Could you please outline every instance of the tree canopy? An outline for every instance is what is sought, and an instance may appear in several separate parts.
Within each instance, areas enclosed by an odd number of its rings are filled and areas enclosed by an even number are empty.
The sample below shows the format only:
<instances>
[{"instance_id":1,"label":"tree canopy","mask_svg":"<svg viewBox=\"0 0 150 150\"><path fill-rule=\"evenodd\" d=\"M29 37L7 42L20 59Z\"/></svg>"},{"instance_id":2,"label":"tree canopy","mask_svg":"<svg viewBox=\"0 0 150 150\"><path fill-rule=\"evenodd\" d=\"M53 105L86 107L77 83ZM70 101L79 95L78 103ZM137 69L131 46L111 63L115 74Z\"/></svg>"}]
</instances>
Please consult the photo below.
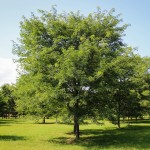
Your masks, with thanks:
<instances>
[{"instance_id":1,"label":"tree canopy","mask_svg":"<svg viewBox=\"0 0 150 150\"><path fill-rule=\"evenodd\" d=\"M102 11L99 9L95 12L85 16L79 13L66 13L58 14L56 9L54 8L50 12L39 10L40 15L37 16L33 14L30 18L23 18L23 20L20 24L20 36L19 43L14 43L13 53L17 55L20 66L20 71L21 75L16 85L18 96L17 102L18 106L22 110L29 110L25 112L43 115L43 117L51 110L59 108L65 108L74 118L74 131L76 135L76 138L79 138L79 119L82 117L95 115L98 113L102 116L109 106L107 103L117 105L112 102L123 101L122 107L124 107L124 101L134 87L134 80L132 80L137 74L136 68L138 64L137 59L133 53L133 49L128 47L123 41L124 32L128 25L122 25L120 15L114 15L114 8L110 11ZM119 94L126 97L120 98Z\"/></svg>"}]
</instances>

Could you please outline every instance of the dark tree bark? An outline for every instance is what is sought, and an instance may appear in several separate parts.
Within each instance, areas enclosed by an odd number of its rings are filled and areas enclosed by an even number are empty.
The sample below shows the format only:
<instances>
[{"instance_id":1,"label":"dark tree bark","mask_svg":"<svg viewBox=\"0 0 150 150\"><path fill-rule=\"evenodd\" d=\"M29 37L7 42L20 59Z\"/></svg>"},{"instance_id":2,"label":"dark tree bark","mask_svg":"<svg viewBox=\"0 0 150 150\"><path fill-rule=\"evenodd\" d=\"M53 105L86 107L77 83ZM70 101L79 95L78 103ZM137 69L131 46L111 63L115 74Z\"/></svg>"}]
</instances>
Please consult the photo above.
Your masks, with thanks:
<instances>
[{"instance_id":1,"label":"dark tree bark","mask_svg":"<svg viewBox=\"0 0 150 150\"><path fill-rule=\"evenodd\" d=\"M120 106L121 108L120 103L119 101L118 103L118 108L117 119L117 123L119 130L120 128L120 112L121 114L120 110L121 112Z\"/></svg>"},{"instance_id":2,"label":"dark tree bark","mask_svg":"<svg viewBox=\"0 0 150 150\"><path fill-rule=\"evenodd\" d=\"M78 103L79 103L77 99L77 101L75 105L74 119L74 133L76 137L77 141L78 140L80 136L79 125L79 121L78 110L78 106L79 108Z\"/></svg>"},{"instance_id":3,"label":"dark tree bark","mask_svg":"<svg viewBox=\"0 0 150 150\"><path fill-rule=\"evenodd\" d=\"M46 121L45 122L45 118L44 116L42 122L44 125Z\"/></svg>"},{"instance_id":4,"label":"dark tree bark","mask_svg":"<svg viewBox=\"0 0 150 150\"><path fill-rule=\"evenodd\" d=\"M75 116L74 123L74 134L76 135L76 139L79 139L80 135L79 128L78 118L79 117Z\"/></svg>"}]
</instances>

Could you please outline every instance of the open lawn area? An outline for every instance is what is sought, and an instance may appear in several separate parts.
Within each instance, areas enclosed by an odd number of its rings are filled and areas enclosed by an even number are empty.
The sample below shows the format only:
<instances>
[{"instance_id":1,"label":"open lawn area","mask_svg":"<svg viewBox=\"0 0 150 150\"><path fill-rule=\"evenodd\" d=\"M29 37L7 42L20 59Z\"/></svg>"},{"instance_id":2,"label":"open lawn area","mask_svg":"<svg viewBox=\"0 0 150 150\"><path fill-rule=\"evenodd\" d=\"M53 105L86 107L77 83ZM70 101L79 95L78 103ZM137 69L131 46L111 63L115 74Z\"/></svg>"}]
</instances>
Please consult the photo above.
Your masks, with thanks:
<instances>
[{"instance_id":1,"label":"open lawn area","mask_svg":"<svg viewBox=\"0 0 150 150\"><path fill-rule=\"evenodd\" d=\"M55 124L53 120L45 120L48 122L45 124L35 124L31 121L25 121L18 119L0 119L0 150L77 150L90 149L97 150L101 149L106 150L104 149L117 150L146 150L150 149L150 120L136 121L131 122L129 127L125 127L125 126L121 129L117 129L117 127L108 122L105 122L104 125L89 124L81 125L80 127L81 133L81 137L79 141L74 141L74 135L71 133L73 129L73 125L59 124Z\"/></svg>"}]
</instances>

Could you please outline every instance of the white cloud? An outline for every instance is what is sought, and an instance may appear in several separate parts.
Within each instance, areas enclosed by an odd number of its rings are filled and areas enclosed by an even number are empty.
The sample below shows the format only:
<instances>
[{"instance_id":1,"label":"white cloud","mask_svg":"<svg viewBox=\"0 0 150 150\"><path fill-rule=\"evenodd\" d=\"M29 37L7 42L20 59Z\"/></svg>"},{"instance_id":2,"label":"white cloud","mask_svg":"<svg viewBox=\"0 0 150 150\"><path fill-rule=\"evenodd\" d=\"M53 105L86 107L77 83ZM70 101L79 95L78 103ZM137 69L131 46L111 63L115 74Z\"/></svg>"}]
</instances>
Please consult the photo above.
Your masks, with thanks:
<instances>
[{"instance_id":1,"label":"white cloud","mask_svg":"<svg viewBox=\"0 0 150 150\"><path fill-rule=\"evenodd\" d=\"M17 70L16 72L17 67L15 63L14 63L12 59L0 58L0 86L7 83L12 84L10 83L14 83L16 82L17 74Z\"/></svg>"}]
</instances>

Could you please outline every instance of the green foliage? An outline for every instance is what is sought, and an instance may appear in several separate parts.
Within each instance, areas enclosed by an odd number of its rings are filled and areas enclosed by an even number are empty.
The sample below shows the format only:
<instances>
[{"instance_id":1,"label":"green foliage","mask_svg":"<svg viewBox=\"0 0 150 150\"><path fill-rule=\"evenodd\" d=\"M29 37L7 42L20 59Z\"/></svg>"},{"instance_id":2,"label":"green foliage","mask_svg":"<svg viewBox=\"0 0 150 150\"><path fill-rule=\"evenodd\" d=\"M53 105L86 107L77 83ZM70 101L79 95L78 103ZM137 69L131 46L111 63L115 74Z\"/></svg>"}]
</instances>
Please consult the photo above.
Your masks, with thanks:
<instances>
[{"instance_id":1,"label":"green foliage","mask_svg":"<svg viewBox=\"0 0 150 150\"><path fill-rule=\"evenodd\" d=\"M25 115L28 114L35 117L35 118L39 118L39 119L44 117L48 117L52 115L52 113L58 108L53 108L52 99L51 101L50 94L52 93L47 93L51 91L46 86L42 85L41 84L40 88L37 82L38 82L38 80L25 74L21 76L16 85L15 93L16 99L17 111L21 114Z\"/></svg>"},{"instance_id":2,"label":"green foliage","mask_svg":"<svg viewBox=\"0 0 150 150\"><path fill-rule=\"evenodd\" d=\"M108 68L104 74L106 78L105 79L107 86L108 93L110 97L110 100L108 104L108 109L110 109L109 114L108 112L108 117L113 122L117 123L119 128L120 128L120 117L141 117L142 115L142 108L141 104L140 104L143 99L142 100L141 94L143 90L143 86L146 84L143 78L148 67L149 66L145 65L145 60L139 56L133 53L131 48L127 48L125 53L117 57L108 65Z\"/></svg>"},{"instance_id":3,"label":"green foliage","mask_svg":"<svg viewBox=\"0 0 150 150\"><path fill-rule=\"evenodd\" d=\"M121 20L118 16L114 16L112 11L103 13L98 9L96 13L90 14L86 17L78 13L58 14L55 9L51 12L40 11L41 15L42 16L38 17L33 14L30 19L24 18L20 25L21 28L20 33L20 41L19 45L14 44L13 52L19 56L18 62L20 63L22 74L25 74L26 78L30 78L29 83L32 79L31 91L32 93L32 85L35 90L32 94L34 95L34 100L37 101L36 94L40 86L43 91L43 84L47 89L43 92L47 94L50 89L52 99L60 99L64 102L68 104L69 110L73 109L72 113L77 112L81 115L84 115L88 103L95 103L93 99L89 100L90 95L96 91L97 95L99 90L103 89L103 85L101 83L103 73L107 64L118 55L122 55L124 45L121 38L123 33L127 26L126 25L118 26ZM75 104L78 104L80 108L75 108ZM41 92L39 97L41 97Z\"/></svg>"},{"instance_id":4,"label":"green foliage","mask_svg":"<svg viewBox=\"0 0 150 150\"><path fill-rule=\"evenodd\" d=\"M16 109L15 98L13 94L14 90L14 85L5 84L1 86L0 89L0 103L1 103L0 107L1 105L0 110L1 115L3 118L5 114L10 115L16 116L17 113L15 109ZM8 115L7 117L9 117Z\"/></svg>"},{"instance_id":5,"label":"green foliage","mask_svg":"<svg viewBox=\"0 0 150 150\"><path fill-rule=\"evenodd\" d=\"M20 38L18 44L14 43L13 53L17 55L20 66L20 73L21 75L16 85L17 109L20 112L27 114L44 117L52 115L57 115L66 111L66 115L70 115L74 120L76 131L78 129L80 118L98 116L111 118L116 115L119 127L120 125L120 117L131 116L131 114L135 116L140 116L137 112L140 107L139 100L142 94L138 91L141 91L139 87L145 87L145 81L141 76L145 76L145 72L148 67L148 59L143 59L139 56L133 54L133 49L124 44L122 37L127 25L121 25L120 15L114 16L114 10L102 12L99 8L95 13L85 16L79 13L68 13L58 14L56 9L54 8L49 12L40 10L40 15L35 17L34 13L28 20L25 16L20 24Z\"/></svg>"},{"instance_id":6,"label":"green foliage","mask_svg":"<svg viewBox=\"0 0 150 150\"><path fill-rule=\"evenodd\" d=\"M5 101L4 100L2 92L0 90L0 115L2 116L3 113L5 109L6 105Z\"/></svg>"}]
</instances>

